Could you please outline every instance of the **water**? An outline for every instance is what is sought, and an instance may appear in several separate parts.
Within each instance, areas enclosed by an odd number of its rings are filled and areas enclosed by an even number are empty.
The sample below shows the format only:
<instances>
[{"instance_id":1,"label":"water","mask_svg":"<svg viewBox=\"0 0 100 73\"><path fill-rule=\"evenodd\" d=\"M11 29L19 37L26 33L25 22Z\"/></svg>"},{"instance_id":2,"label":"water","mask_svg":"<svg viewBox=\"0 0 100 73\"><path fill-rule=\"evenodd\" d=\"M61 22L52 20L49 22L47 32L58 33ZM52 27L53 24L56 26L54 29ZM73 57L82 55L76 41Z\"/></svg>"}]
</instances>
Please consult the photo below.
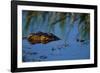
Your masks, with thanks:
<instances>
[{"instance_id":1,"label":"water","mask_svg":"<svg viewBox=\"0 0 100 73\"><path fill-rule=\"evenodd\" d=\"M31 62L44 61L48 61L63 60L74 60L85 59L89 59L90 57L90 47L89 43L90 45L89 41L83 42L85 43L77 42L76 39L75 35L76 33L76 27L74 27L69 36L68 40L65 42L67 42L66 45L64 40L55 41L45 44L29 44L31 43L26 40L28 39L23 39L23 44L22 42L23 48L23 62Z\"/></svg>"},{"instance_id":2,"label":"water","mask_svg":"<svg viewBox=\"0 0 100 73\"><path fill-rule=\"evenodd\" d=\"M46 61L67 60L75 60L86 59L90 59L90 42L91 41L87 40L84 42L77 42L76 39L78 38L77 34L79 33L78 30L78 21L74 23L74 25L69 34L66 34L69 28L68 25L65 26L66 28L65 32L62 34L61 30L58 24L59 24L58 22L55 26L55 27L54 31L51 31L51 33L52 33L61 39L62 40L50 42L46 44L29 44L31 43L26 40L28 39L23 39L22 42L22 56L23 56L22 58L23 62L31 62ZM38 26L40 27L36 28L35 29L36 25L35 24L34 29L33 31L33 26L31 21L30 25L31 23L28 33L35 31L34 32L42 31L40 32L48 32L46 31L47 27L47 20L45 20L45 24L44 22L43 26L41 26L43 24L39 23L38 23L37 27ZM26 21L25 19L26 15L26 14L23 15L23 21L22 19L23 23L22 21L23 25L22 25L24 28ZM67 24L69 24L68 20L69 21L67 18L66 23Z\"/></svg>"}]
</instances>

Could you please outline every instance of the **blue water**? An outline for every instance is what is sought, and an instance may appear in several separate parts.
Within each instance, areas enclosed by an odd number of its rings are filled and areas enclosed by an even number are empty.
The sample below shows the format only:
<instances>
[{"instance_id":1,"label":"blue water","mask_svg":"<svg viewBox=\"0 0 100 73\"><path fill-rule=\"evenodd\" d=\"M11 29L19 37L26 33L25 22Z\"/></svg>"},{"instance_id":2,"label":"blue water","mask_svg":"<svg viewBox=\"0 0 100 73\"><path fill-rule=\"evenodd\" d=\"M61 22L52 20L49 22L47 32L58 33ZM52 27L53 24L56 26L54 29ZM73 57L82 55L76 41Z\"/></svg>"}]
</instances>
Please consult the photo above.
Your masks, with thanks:
<instances>
[{"instance_id":1,"label":"blue water","mask_svg":"<svg viewBox=\"0 0 100 73\"><path fill-rule=\"evenodd\" d=\"M50 61L55 60L53 61L58 60L70 60L89 59L90 57L90 48L89 41L87 41L83 43L77 42L76 39L75 35L76 31L75 33L75 27L72 32L71 32L69 37L67 41L66 40L67 44L65 47L65 43L64 40L55 41L45 44L37 44L33 45L35 44L29 44L31 43L26 40L28 39L24 39L22 44L23 46L23 60L24 62L37 61Z\"/></svg>"},{"instance_id":2,"label":"blue water","mask_svg":"<svg viewBox=\"0 0 100 73\"><path fill-rule=\"evenodd\" d=\"M26 40L28 39L23 39L22 42L22 56L23 62L30 62L45 61L49 61L64 60L73 60L86 59L90 59L90 41L88 40L84 42L77 42L76 40L78 36L77 34L79 33L78 30L77 23L79 22L75 22L73 27L69 34L66 34L68 29L69 29L68 27L69 25L64 26L66 27L66 28L65 32L62 34L61 30L57 24L60 24L58 23L55 25L56 29L55 27L54 32L52 31L50 32L54 34L61 39L61 40L50 42L46 44L29 44L31 43ZM46 20L45 23L43 25L40 23L39 22L37 26L39 26L37 29L35 25L34 27L34 31L33 29L33 25L30 26L30 31L29 29L28 33L35 31L34 32L42 31L40 32L48 32L46 31L47 27L46 29L47 25L47 24ZM23 28L25 25L25 15L23 15ZM68 24L68 20L66 20L66 24ZM33 22L29 23L32 24L32 23Z\"/></svg>"},{"instance_id":3,"label":"blue water","mask_svg":"<svg viewBox=\"0 0 100 73\"><path fill-rule=\"evenodd\" d=\"M23 58L26 58L24 60L25 62L34 61L43 61L58 60L69 60L84 59L89 59L90 57L90 52L89 54L90 51L89 46L87 44L83 45L82 45L78 43L73 41L73 43L67 43L70 44L66 47L62 45L64 44L63 41L59 41L53 42L46 44L47 45L41 44L31 45L27 40L23 40L24 44L23 42ZM41 58L41 56L45 57L46 58Z\"/></svg>"}]
</instances>

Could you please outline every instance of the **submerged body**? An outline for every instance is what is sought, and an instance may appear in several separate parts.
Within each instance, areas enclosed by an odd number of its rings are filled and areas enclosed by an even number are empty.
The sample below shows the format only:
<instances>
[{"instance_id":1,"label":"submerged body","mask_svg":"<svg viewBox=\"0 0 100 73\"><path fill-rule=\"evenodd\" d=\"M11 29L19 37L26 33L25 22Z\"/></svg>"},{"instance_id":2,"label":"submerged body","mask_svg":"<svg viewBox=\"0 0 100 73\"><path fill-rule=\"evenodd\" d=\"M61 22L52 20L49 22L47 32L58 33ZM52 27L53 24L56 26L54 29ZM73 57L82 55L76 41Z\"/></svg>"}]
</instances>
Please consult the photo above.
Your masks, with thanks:
<instances>
[{"instance_id":1,"label":"submerged body","mask_svg":"<svg viewBox=\"0 0 100 73\"><path fill-rule=\"evenodd\" d=\"M48 43L52 41L54 41L61 40L53 34L51 33L47 33L39 32L37 33L33 33L29 34L28 39L28 41L32 44L36 44L40 43L44 44Z\"/></svg>"}]
</instances>

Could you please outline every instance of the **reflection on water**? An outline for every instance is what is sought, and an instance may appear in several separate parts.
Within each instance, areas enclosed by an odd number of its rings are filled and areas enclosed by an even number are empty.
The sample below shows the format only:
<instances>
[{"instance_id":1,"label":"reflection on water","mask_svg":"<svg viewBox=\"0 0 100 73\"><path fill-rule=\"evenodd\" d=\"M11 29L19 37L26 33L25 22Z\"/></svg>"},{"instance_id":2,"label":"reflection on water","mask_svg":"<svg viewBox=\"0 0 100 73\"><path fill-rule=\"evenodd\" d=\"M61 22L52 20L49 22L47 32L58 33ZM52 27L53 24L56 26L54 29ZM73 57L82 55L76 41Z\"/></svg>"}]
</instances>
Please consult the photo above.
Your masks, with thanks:
<instances>
[{"instance_id":1,"label":"reflection on water","mask_svg":"<svg viewBox=\"0 0 100 73\"><path fill-rule=\"evenodd\" d=\"M22 54L23 52L23 62L33 62L37 61L35 62L40 61L48 61L63 60L74 60L85 59L89 59L90 57L90 47L89 43L90 44L89 40L81 42L76 40L78 39L75 37L75 36L77 32L74 31L76 31L76 27L74 27L74 28L70 34L70 35L67 41L66 41L68 43L65 43L65 41L63 40L61 40L50 42L46 44L38 43L40 44L31 44L27 39L23 39L22 43L23 47L22 51L23 50Z\"/></svg>"},{"instance_id":2,"label":"reflection on water","mask_svg":"<svg viewBox=\"0 0 100 73\"><path fill-rule=\"evenodd\" d=\"M70 45L66 46L65 46L63 41L62 40L48 43L49 44L37 44L33 45L28 42L27 40L23 40L23 62L28 62L33 61L31 62L36 61L43 61L58 60L68 60L83 59L88 59L90 58L90 54L89 51L90 53L89 44L88 46L89 42L86 43L88 44L83 44L83 45L79 43L78 43L75 41L72 42L74 43L69 43L71 42L67 43Z\"/></svg>"},{"instance_id":3,"label":"reflection on water","mask_svg":"<svg viewBox=\"0 0 100 73\"><path fill-rule=\"evenodd\" d=\"M80 36L78 26L79 21L76 21L73 25L73 26L72 30L69 22L69 19L72 19L70 18L66 19L65 22L64 27L63 24L59 26L59 22L54 25L52 30L54 30L49 32L50 33L51 33L58 37L59 39L60 37L60 40L54 41L49 42L44 44L40 42L33 44L28 41L27 38L23 39L22 42L22 56L23 56L22 58L23 62L31 62L44 61L48 61L65 60L74 60L85 59L89 59L90 57L90 42L89 38L86 39L80 39L79 34ZM40 31L41 32L48 33L48 31L46 30L50 29L46 27L48 27L48 17L50 17L49 15L53 14L51 13L47 12L43 12L48 16L44 17L46 18L44 22L45 23L38 22L38 24L35 23L34 19L37 19L33 17L31 21L30 20L30 25L28 30L27 33L23 30L23 38L25 35L29 35L31 33L36 33ZM27 12L25 13L23 13L22 20L23 26L22 24L23 28L24 29L25 25L26 21L25 17L26 19ZM38 39L42 40L43 43L43 39L38 38ZM63 30L61 29L64 29L64 32L62 32ZM85 27L87 30L89 29ZM34 14L36 13L35 11ZM34 21L34 26L33 24ZM52 28L51 25L50 27ZM56 13L52 13L54 14ZM78 15L77 17L79 17ZM40 16L39 18L41 18ZM86 38L86 36L84 37ZM42 38L44 38L43 36Z\"/></svg>"}]
</instances>

